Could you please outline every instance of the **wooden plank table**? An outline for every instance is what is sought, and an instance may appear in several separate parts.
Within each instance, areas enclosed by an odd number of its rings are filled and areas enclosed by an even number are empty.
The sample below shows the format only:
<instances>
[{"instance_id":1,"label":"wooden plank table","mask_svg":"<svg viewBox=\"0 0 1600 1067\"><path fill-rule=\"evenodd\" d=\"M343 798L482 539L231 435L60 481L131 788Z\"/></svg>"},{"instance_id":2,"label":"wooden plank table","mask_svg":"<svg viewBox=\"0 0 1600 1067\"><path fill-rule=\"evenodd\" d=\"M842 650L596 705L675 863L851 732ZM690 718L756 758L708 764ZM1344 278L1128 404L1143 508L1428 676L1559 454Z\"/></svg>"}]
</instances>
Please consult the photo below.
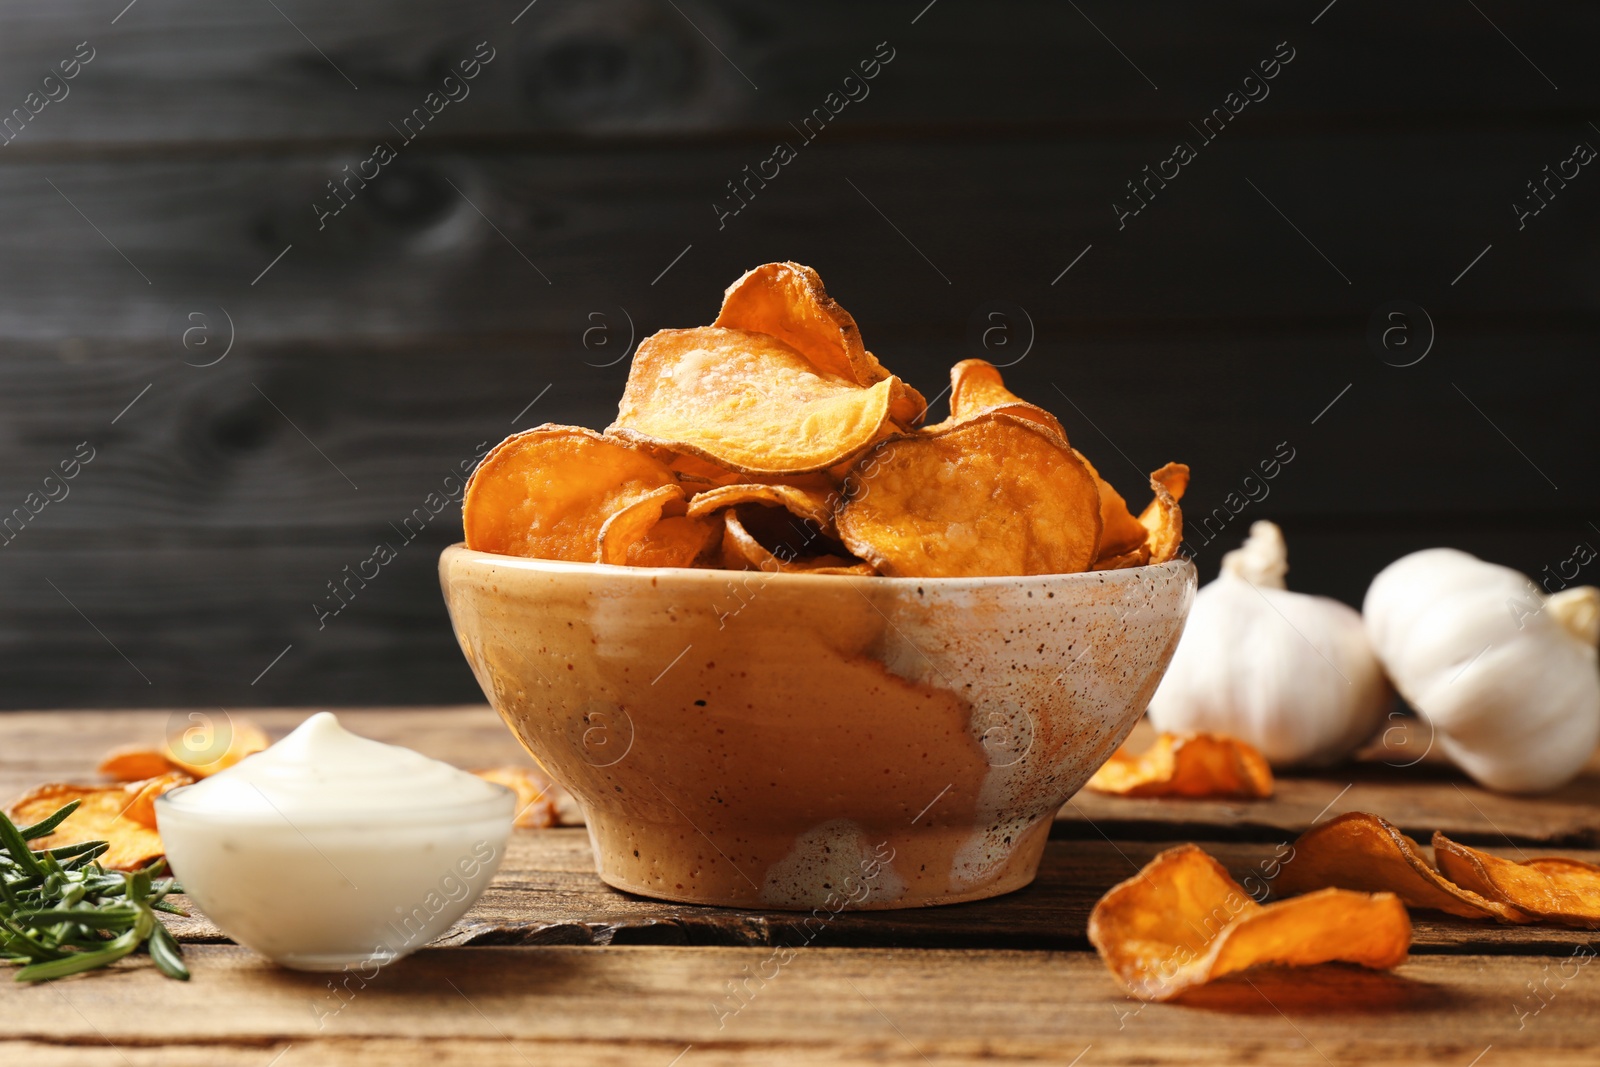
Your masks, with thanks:
<instances>
[{"instance_id":1,"label":"wooden plank table","mask_svg":"<svg viewBox=\"0 0 1600 1067\"><path fill-rule=\"evenodd\" d=\"M1058 1064L1436 1062L1492 1066L1511 1061L1593 1064L1600 1053L1600 982L1586 966L1600 934L1553 927L1499 927L1417 912L1411 961L1389 974L1336 965L1297 970L1264 969L1223 980L1170 1004L1142 1004L1122 994L1087 944L1084 924L1096 898L1165 846L1197 840L1240 876L1274 855L1303 828L1343 810L1376 810L1424 839L1435 827L1508 856L1556 852L1595 861L1600 854L1600 763L1551 797L1514 799L1488 794L1422 751L1426 739L1395 733L1392 746L1345 767L1280 780L1278 795L1268 802L1131 801L1081 794L1062 809L1035 884L1000 899L931 910L839 915L771 979L773 946L797 941L795 915L666 904L613 891L594 876L585 832L576 826L516 833L498 878L476 907L437 943L367 981L282 971L229 942L201 916L174 922L195 976L187 985L166 981L144 960L41 987L0 984L0 1063L243 1064L644 1064L960 1064L1009 1060ZM158 737L180 712L26 712L0 716L0 797L45 780L89 779L103 748ZM470 767L527 760L489 710L470 707L343 711L352 729ZM278 736L307 714L285 710L254 715Z\"/></svg>"}]
</instances>

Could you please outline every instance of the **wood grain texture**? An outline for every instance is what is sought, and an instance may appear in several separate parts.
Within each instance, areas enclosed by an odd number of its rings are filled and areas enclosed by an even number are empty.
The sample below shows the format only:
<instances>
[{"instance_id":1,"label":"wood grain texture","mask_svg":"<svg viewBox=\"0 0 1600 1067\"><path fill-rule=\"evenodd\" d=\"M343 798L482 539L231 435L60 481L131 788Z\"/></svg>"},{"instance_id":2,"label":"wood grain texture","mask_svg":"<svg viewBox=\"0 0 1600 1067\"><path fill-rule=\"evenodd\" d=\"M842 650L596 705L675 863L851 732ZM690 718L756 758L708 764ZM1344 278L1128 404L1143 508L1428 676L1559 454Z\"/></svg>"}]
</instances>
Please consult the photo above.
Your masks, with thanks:
<instances>
[{"instance_id":1,"label":"wood grain texture","mask_svg":"<svg viewBox=\"0 0 1600 1067\"><path fill-rule=\"evenodd\" d=\"M597 877L586 832L579 827L517 831L494 883L469 913L435 943L435 947L547 945L874 947L1089 951L1086 929L1091 908L1110 887L1132 876L1159 851L1187 840L1174 834L1163 840L1054 839L1049 843L1036 882L1024 889L992 900L933 908L835 915L823 927L803 914L703 907L640 898L608 887ZM1597 941L1594 932L1550 926L1504 926L1465 920L1430 912L1415 913L1412 952L1419 954L1562 954ZM1204 847L1252 889L1271 882L1261 876L1290 853L1275 844L1205 841ZM185 943L226 943L228 938L202 915L168 920L169 928ZM1560 854L1593 862L1600 852L1565 849ZM1513 847L1490 850L1519 859Z\"/></svg>"},{"instance_id":2,"label":"wood grain texture","mask_svg":"<svg viewBox=\"0 0 1600 1067\"><path fill-rule=\"evenodd\" d=\"M228 308L242 342L560 333L576 348L590 312L625 307L643 333L709 321L724 287L752 264L783 255L815 266L892 367L896 342L965 341L971 316L991 300L1009 300L1037 316L1204 340L1313 324L1359 353L1368 315L1401 293L1424 306L1454 343L1479 328L1512 323L1520 336L1593 324L1598 299L1586 284L1600 255L1581 235L1600 219L1600 198L1569 192L1519 232L1510 203L1543 165L1567 156L1580 129L1265 137L1246 129L1229 130L1121 225L1111 202L1131 199L1125 184L1171 153L1179 131L970 143L933 136L911 141L815 142L766 184L734 199L726 186L771 153L771 144L472 153L411 146L338 215L318 221L327 182L370 152L288 151L204 159L26 162L0 165L0 196L13 207L0 246L12 298L0 312L0 338L40 340L173 339L172 315L194 299ZM1459 283L1450 282L1491 242L1498 248ZM1088 244L1096 247L1057 284L1051 284Z\"/></svg>"},{"instance_id":3,"label":"wood grain texture","mask_svg":"<svg viewBox=\"0 0 1600 1067\"><path fill-rule=\"evenodd\" d=\"M1590 1063L1594 1054L1591 1020L1600 998L1584 969L1593 952L1593 932L1477 924L1419 912L1412 959L1390 974L1337 965L1292 970L1258 969L1192 992L1174 1004L1141 1004L1123 995L1082 939L1087 910L1105 887L1129 875L1193 817L1168 808L1146 816L1138 839L1107 841L1063 821L1035 886L993 901L936 909L837 916L809 942L795 936L792 915L699 908L644 900L607 889L594 875L583 830L518 831L495 885L442 941L366 980L282 971L222 939L201 917L173 922L195 977L184 985L164 979L142 959L45 987L0 986L0 1057L45 1066L119 1060L132 1064L258 1065L280 1055L315 1064L567 1063L667 1065L686 1054L712 1064L1068 1062L1088 1050L1105 1063L1469 1062L1491 1046L1497 1062ZM85 773L103 746L147 740L189 710L13 714L0 719L0 787ZM525 759L487 708L373 708L345 713L353 729L469 766ZM1204 845L1241 877L1281 852L1271 842L1206 841ZM1510 820L1507 800L1468 790L1485 819ZM291 728L305 713L270 709L257 716L275 736Z\"/></svg>"},{"instance_id":4,"label":"wood grain texture","mask_svg":"<svg viewBox=\"0 0 1600 1067\"><path fill-rule=\"evenodd\" d=\"M1096 957L1086 953L813 949L800 954L732 1016L728 984L762 968L771 950L723 948L488 948L425 950L339 1000L324 977L276 970L242 949L199 945L189 950L194 980L177 987L147 967L93 975L56 986L8 990L0 1000L1 1051L31 1063L103 1062L112 1045L139 1063L199 1062L150 1056L204 1049L225 1064L265 1062L291 1044L300 1062L666 1064L692 1046L685 1062L969 1064L999 1060L1066 1064L1091 1045L1095 1063L1466 1063L1492 1045L1497 1062L1592 1063L1592 1014L1600 1008L1600 989L1582 973L1518 1029L1524 982L1543 980L1548 959L1536 957L1416 957L1391 974L1337 965L1234 976L1166 1005L1143 1005L1122 995Z\"/></svg>"},{"instance_id":5,"label":"wood grain texture","mask_svg":"<svg viewBox=\"0 0 1600 1067\"><path fill-rule=\"evenodd\" d=\"M490 41L497 54L464 100L443 112L437 137L647 137L721 134L778 128L810 111L885 38L898 52L867 100L841 117L853 127L915 123L1048 122L1082 125L1198 118L1286 38L1299 53L1264 106L1295 122L1437 122L1440 114L1479 124L1582 111L1598 88L1582 44L1599 30L1593 12L1578 5L1522 11L1499 21L1562 87L1559 97L1475 13L1446 7L1396 11L1358 0L1309 27L1310 15L1232 0L1203 13L1170 0L1127 12L1096 4L1079 12L1040 0L918 14L916 5L822 3L789 9L742 0L541 1L536 10L482 1L323 8L304 2L226 7L185 0L118 14L86 0L11 15L0 51L0 91L19 102L34 83L86 37L99 50L61 103L48 105L7 153L245 142L365 139L414 107L480 41ZM1358 78L1340 60L1354 51L1365 59Z\"/></svg>"}]
</instances>

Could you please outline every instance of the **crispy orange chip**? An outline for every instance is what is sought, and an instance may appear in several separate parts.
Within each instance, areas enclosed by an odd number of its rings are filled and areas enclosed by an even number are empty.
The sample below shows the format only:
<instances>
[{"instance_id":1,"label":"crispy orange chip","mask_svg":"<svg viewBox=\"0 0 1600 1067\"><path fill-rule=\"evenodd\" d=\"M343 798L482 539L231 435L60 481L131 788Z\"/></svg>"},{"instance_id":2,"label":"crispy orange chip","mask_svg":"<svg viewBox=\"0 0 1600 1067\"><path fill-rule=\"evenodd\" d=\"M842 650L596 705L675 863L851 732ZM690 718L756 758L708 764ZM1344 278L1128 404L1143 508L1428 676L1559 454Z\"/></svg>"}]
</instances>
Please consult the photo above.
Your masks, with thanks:
<instances>
[{"instance_id":1,"label":"crispy orange chip","mask_svg":"<svg viewBox=\"0 0 1600 1067\"><path fill-rule=\"evenodd\" d=\"M675 474L662 462L623 443L585 428L547 425L509 437L487 455L469 481L462 510L467 547L481 551L582 562L601 560L601 529L611 517L667 487L678 493Z\"/></svg>"},{"instance_id":2,"label":"crispy orange chip","mask_svg":"<svg viewBox=\"0 0 1600 1067\"><path fill-rule=\"evenodd\" d=\"M1600 867L1577 860L1555 857L1530 859L1519 863L1459 844L1436 832L1432 843L1441 872L1464 888L1535 919L1583 928L1600 928Z\"/></svg>"},{"instance_id":3,"label":"crispy orange chip","mask_svg":"<svg viewBox=\"0 0 1600 1067\"><path fill-rule=\"evenodd\" d=\"M219 726L207 721L171 735L166 741L165 754L173 769L181 770L196 778L203 778L230 768L245 758L268 748L272 742L260 726L242 717L230 717Z\"/></svg>"},{"instance_id":4,"label":"crispy orange chip","mask_svg":"<svg viewBox=\"0 0 1600 1067\"><path fill-rule=\"evenodd\" d=\"M1404 905L1391 893L1368 894L1332 889L1264 906L1256 903L1216 860L1194 845L1183 845L1161 852L1134 877L1110 889L1091 910L1088 937L1115 977L1130 994L1144 1000L1166 1000L1223 975L1261 964L1304 965L1341 961L1381 969L1396 967L1407 958L1412 927Z\"/></svg>"},{"instance_id":5,"label":"crispy orange chip","mask_svg":"<svg viewBox=\"0 0 1600 1067\"><path fill-rule=\"evenodd\" d=\"M791 262L768 263L746 272L725 290L723 304L714 326L762 333L775 337L804 355L819 371L848 379L861 386L870 386L891 376L866 349L854 318L827 294L819 275L810 267Z\"/></svg>"},{"instance_id":6,"label":"crispy orange chip","mask_svg":"<svg viewBox=\"0 0 1600 1067\"><path fill-rule=\"evenodd\" d=\"M743 473L800 473L827 469L857 455L894 427L890 410L899 379L888 377L867 388L839 375L819 371L802 353L771 335L705 326L697 329L660 331L645 340L636 352L617 418L607 432L634 441L696 455Z\"/></svg>"},{"instance_id":7,"label":"crispy orange chip","mask_svg":"<svg viewBox=\"0 0 1600 1067\"><path fill-rule=\"evenodd\" d=\"M1386 820L1369 812L1348 812L1309 830L1294 842L1292 857L1284 862L1274 886L1284 894L1303 893L1330 887L1370 892L1391 891L1409 906L1432 909L1472 919L1495 918L1508 923L1528 922L1530 917L1503 903L1457 884L1434 868L1421 853L1419 844Z\"/></svg>"},{"instance_id":8,"label":"crispy orange chip","mask_svg":"<svg viewBox=\"0 0 1600 1067\"><path fill-rule=\"evenodd\" d=\"M109 848L98 860L107 869L134 870L162 856L164 849L158 833L129 815L128 811L139 798L141 783L100 787L78 786L58 783L40 786L14 802L7 808L7 814L20 826L43 820L71 801L77 800L81 805L54 832L31 843L35 849L50 849L87 841L107 841Z\"/></svg>"},{"instance_id":9,"label":"crispy orange chip","mask_svg":"<svg viewBox=\"0 0 1600 1067\"><path fill-rule=\"evenodd\" d=\"M1076 452L1095 478L1099 492L1103 531L1096 569L1116 569L1122 566L1141 566L1150 561L1150 551L1146 542L1148 532L1138 519L1133 516L1123 496L1101 476L1092 463L1080 452ZM1132 556L1138 556L1142 561L1137 563L1126 562Z\"/></svg>"},{"instance_id":10,"label":"crispy orange chip","mask_svg":"<svg viewBox=\"0 0 1600 1067\"><path fill-rule=\"evenodd\" d=\"M97 770L117 781L135 781L155 777L166 773L172 769L166 754L160 749L137 745L115 748L104 756Z\"/></svg>"},{"instance_id":11,"label":"crispy orange chip","mask_svg":"<svg viewBox=\"0 0 1600 1067\"><path fill-rule=\"evenodd\" d=\"M717 488L697 494L689 503L686 513L692 518L707 516L720 509L752 504L784 508L791 514L809 523L823 535L832 538L838 537L832 516L837 494L795 485L748 483L740 483Z\"/></svg>"},{"instance_id":12,"label":"crispy orange chip","mask_svg":"<svg viewBox=\"0 0 1600 1067\"><path fill-rule=\"evenodd\" d=\"M1155 496L1139 517L1138 521L1146 530L1151 565L1165 563L1177 557L1183 542L1182 514L1178 502L1188 485L1189 468L1184 464L1169 463L1151 475L1151 486Z\"/></svg>"},{"instance_id":13,"label":"crispy orange chip","mask_svg":"<svg viewBox=\"0 0 1600 1067\"><path fill-rule=\"evenodd\" d=\"M966 359L955 364L950 371L951 384L950 405L951 418L959 420L990 411L1000 411L1045 425L1064 438L1066 433L1060 421L1044 408L1024 400L1006 387L999 369L983 359Z\"/></svg>"},{"instance_id":14,"label":"crispy orange chip","mask_svg":"<svg viewBox=\"0 0 1600 1067\"><path fill-rule=\"evenodd\" d=\"M1148 751L1135 756L1120 748L1091 778L1085 787L1097 792L1130 797L1232 797L1263 798L1272 796L1274 781L1269 765L1256 749L1244 742L1225 736L1204 733L1182 736L1162 732Z\"/></svg>"},{"instance_id":15,"label":"crispy orange chip","mask_svg":"<svg viewBox=\"0 0 1600 1067\"><path fill-rule=\"evenodd\" d=\"M734 507L722 511L724 525L722 560L724 568L736 570L756 569L770 573L785 572L820 574L849 574L867 576L877 573L871 565L838 553L816 551L834 543L828 540L806 546L811 549L809 554L802 555L785 543L775 550L767 547L747 528L745 518Z\"/></svg>"},{"instance_id":16,"label":"crispy orange chip","mask_svg":"<svg viewBox=\"0 0 1600 1067\"><path fill-rule=\"evenodd\" d=\"M472 772L482 779L512 788L517 796L517 807L513 825L520 828L542 829L562 825L562 803L568 799L566 791L537 768L525 766L506 766L479 770Z\"/></svg>"},{"instance_id":17,"label":"crispy orange chip","mask_svg":"<svg viewBox=\"0 0 1600 1067\"><path fill-rule=\"evenodd\" d=\"M716 522L680 516L669 516L661 519L639 540L628 546L625 562L628 566L682 568L694 566L705 560L718 543L720 531Z\"/></svg>"},{"instance_id":18,"label":"crispy orange chip","mask_svg":"<svg viewBox=\"0 0 1600 1067\"><path fill-rule=\"evenodd\" d=\"M123 812L124 816L151 830L158 829L154 806L155 799L175 788L193 783L196 779L181 771L170 771L143 781L129 783L124 787L131 799Z\"/></svg>"},{"instance_id":19,"label":"crispy orange chip","mask_svg":"<svg viewBox=\"0 0 1600 1067\"><path fill-rule=\"evenodd\" d=\"M887 440L862 459L848 484L847 501L835 516L844 545L886 575L927 577L1080 573L1095 560L1100 532L1098 492L1092 476L1059 435L1038 423L995 411L940 429Z\"/></svg>"},{"instance_id":20,"label":"crispy orange chip","mask_svg":"<svg viewBox=\"0 0 1600 1067\"><path fill-rule=\"evenodd\" d=\"M663 485L626 504L605 519L598 532L599 548L599 561L608 564L625 565L634 546L643 540L662 520L667 509L673 506L680 515L684 509L684 491L678 484Z\"/></svg>"},{"instance_id":21,"label":"crispy orange chip","mask_svg":"<svg viewBox=\"0 0 1600 1067\"><path fill-rule=\"evenodd\" d=\"M998 368L982 359L966 359L951 367L951 423L989 411L1000 411L1044 425L1067 437L1061 422L1046 409L1025 400L1008 389ZM1121 494L1103 478L1084 454L1074 448L1074 453L1095 479L1100 497L1102 533L1096 569L1112 569L1129 566L1143 566L1149 559L1148 550L1141 552L1148 532L1132 514Z\"/></svg>"}]
</instances>

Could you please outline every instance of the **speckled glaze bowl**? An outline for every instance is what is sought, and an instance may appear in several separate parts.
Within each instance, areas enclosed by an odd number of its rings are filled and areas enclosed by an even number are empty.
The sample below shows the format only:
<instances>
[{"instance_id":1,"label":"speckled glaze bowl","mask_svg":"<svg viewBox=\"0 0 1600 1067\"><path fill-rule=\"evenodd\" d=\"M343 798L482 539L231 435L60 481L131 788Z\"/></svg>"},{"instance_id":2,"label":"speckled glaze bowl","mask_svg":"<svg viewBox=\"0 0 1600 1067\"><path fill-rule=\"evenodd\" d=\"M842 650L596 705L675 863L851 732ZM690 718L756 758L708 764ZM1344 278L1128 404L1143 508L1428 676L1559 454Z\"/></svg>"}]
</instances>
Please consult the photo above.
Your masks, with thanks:
<instances>
[{"instance_id":1,"label":"speckled glaze bowl","mask_svg":"<svg viewBox=\"0 0 1600 1067\"><path fill-rule=\"evenodd\" d=\"M440 558L441 583L460 645L488 699L533 756L584 808L600 877L616 888L651 897L713 905L802 910L889 909L982 899L1017 889L1033 880L1055 812L1113 752L1141 716L1174 650L1194 596L1196 575L1189 562L1064 576L922 579L632 568L484 554L456 545Z\"/></svg>"}]
</instances>

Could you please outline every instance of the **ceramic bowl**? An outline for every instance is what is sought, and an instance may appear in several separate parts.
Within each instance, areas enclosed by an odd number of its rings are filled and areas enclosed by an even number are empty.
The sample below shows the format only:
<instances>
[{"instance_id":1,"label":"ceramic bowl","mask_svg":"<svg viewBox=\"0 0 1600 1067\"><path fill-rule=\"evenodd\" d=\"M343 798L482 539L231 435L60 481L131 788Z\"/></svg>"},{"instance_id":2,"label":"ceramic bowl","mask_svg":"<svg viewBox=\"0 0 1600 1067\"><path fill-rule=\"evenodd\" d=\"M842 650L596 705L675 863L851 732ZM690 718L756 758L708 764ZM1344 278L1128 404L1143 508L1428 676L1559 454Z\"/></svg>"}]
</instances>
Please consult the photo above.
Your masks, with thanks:
<instances>
[{"instance_id":1,"label":"ceramic bowl","mask_svg":"<svg viewBox=\"0 0 1600 1067\"><path fill-rule=\"evenodd\" d=\"M886 909L969 901L1012 891L1033 880L1055 812L1113 752L1143 713L1178 642L1195 591L1196 571L1187 560L1135 569L1052 576L924 579L616 567L487 554L456 545L440 557L441 583L458 641L485 694L526 749L584 808L599 875L617 889L674 901L770 909Z\"/></svg>"}]
</instances>

